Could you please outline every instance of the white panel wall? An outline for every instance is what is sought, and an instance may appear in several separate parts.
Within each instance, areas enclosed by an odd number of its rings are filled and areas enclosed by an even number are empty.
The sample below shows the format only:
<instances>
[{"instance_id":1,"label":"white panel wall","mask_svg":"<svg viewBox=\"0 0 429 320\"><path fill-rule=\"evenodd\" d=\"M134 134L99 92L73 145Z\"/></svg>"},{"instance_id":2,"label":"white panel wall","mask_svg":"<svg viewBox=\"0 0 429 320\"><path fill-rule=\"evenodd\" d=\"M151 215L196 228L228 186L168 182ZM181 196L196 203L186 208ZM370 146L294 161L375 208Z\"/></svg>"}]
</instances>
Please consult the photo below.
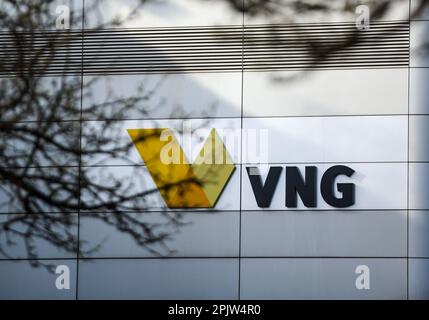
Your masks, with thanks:
<instances>
[{"instance_id":1,"label":"white panel wall","mask_svg":"<svg viewBox=\"0 0 429 320\"><path fill-rule=\"evenodd\" d=\"M336 115L363 115L386 114L402 114L407 113L407 69L375 69L373 70L334 70L312 71L305 73L293 71L275 72L253 72L244 74L244 116L271 116Z\"/></svg>"},{"instance_id":2,"label":"white panel wall","mask_svg":"<svg viewBox=\"0 0 429 320\"><path fill-rule=\"evenodd\" d=\"M241 73L196 73L194 74L169 74L135 75L120 75L100 77L84 76L84 84L94 81L92 96L84 97L84 105L88 107L94 104L99 104L117 98L143 97L143 99L134 105L132 110L119 116L123 119L131 119L152 118L195 118L208 116L213 117L240 117L241 101ZM103 109L103 115L107 118L119 119L115 111L115 105L108 105L109 110ZM90 112L86 113L84 108L84 118L99 120Z\"/></svg>"},{"instance_id":3,"label":"white panel wall","mask_svg":"<svg viewBox=\"0 0 429 320\"><path fill-rule=\"evenodd\" d=\"M323 162L375 162L406 161L407 157L407 116L392 116L388 117L382 116L360 116L358 117L303 117L281 118L265 118L243 119L243 128L247 130L266 130L268 137L268 163L300 163ZM258 158L253 156L249 150L253 144L250 140L247 145L243 145L243 163L259 163Z\"/></svg>"},{"instance_id":4,"label":"white panel wall","mask_svg":"<svg viewBox=\"0 0 429 320\"><path fill-rule=\"evenodd\" d=\"M87 261L80 263L79 294L81 299L161 299L238 299L238 259L172 259L112 260Z\"/></svg>"},{"instance_id":5,"label":"white panel wall","mask_svg":"<svg viewBox=\"0 0 429 320\"><path fill-rule=\"evenodd\" d=\"M76 260L43 260L41 266L35 267L25 260L17 261L0 261L0 299L5 300L29 299L33 300L40 299L59 300L76 298ZM53 266L55 271L57 265L67 266L70 271L70 290L57 290L55 283L58 276L53 272L48 270L47 266Z\"/></svg>"},{"instance_id":6,"label":"white panel wall","mask_svg":"<svg viewBox=\"0 0 429 320\"><path fill-rule=\"evenodd\" d=\"M111 144L131 142L126 129L165 127L175 129L178 139L185 125L202 129L193 139L193 149L181 144L190 161L194 159L212 127L219 131L236 165L236 169L214 210L167 210L160 194L155 191L130 212L83 211L72 215L74 220L79 220L79 231L73 227L70 232L79 236L83 250L96 249L81 257L60 251L41 240L37 242L40 256L48 264L69 266L71 273L71 289L60 291L55 288L55 275L42 268L31 268L24 242L9 248L11 256L25 260L15 261L0 255L0 298L113 299L418 299L429 298L429 241L429 150L426 139L429 128L428 56L421 48L429 29L429 11L411 22L411 47L410 68L384 68L352 70L328 70L210 73L155 75L104 75L94 86L92 95L82 97L82 132L97 139L115 137ZM226 3L207 4L200 0L151 3L138 19L124 25L134 28L264 24L271 21L235 14L227 14ZM69 170L85 170L94 181L110 187L116 177L129 182L129 188L117 191L129 194L155 190L155 185L136 149L114 156L82 157L82 167ZM285 205L285 166L297 166L302 171L311 164L318 167L317 208L307 208L298 199L298 208L288 209ZM320 194L320 180L326 169L337 164L344 164L356 171L351 178L339 176L336 183L355 183L355 205L345 209L334 208L325 203ZM265 168L262 164L282 166L283 170L270 207L263 210L257 206L246 170L247 165ZM121 226L105 223L113 218L120 222L123 215L155 227L155 236L168 235L163 242L143 246L121 230ZM130 98L137 94L146 95L131 113L117 114L114 105L108 105L102 118L84 111L96 103L108 102L113 98ZM117 13L124 17L135 2L115 0L103 7L99 17L86 16L85 27L90 28L99 22L106 22ZM247 139L247 130L268 133L267 155L263 159L249 152L259 139ZM370 290L358 290L355 285L357 266L369 266L371 283ZM331 16L323 18L316 16L298 17L299 22L327 22L354 21L352 16ZM12 219L14 210L2 202L9 190L0 188L0 221ZM400 5L387 19L408 20L409 1L399 0ZM54 154L60 166L76 166L76 162ZM106 120L114 123L113 131L101 133ZM90 140L82 140L82 149L89 150L92 146ZM84 84L90 83L95 77L83 76ZM64 113L64 120L79 120ZM7 242L0 236L0 244ZM417 0L411 0L412 9Z\"/></svg>"},{"instance_id":7,"label":"white panel wall","mask_svg":"<svg viewBox=\"0 0 429 320\"><path fill-rule=\"evenodd\" d=\"M242 277L241 293L243 299L258 299L262 298L269 299L405 299L407 290L406 266L406 259L323 259L305 258L297 259L293 258L285 259L243 259L241 267ZM372 269L372 286L370 290L357 290L354 283L356 277L355 270L359 265L364 265Z\"/></svg>"},{"instance_id":8,"label":"white panel wall","mask_svg":"<svg viewBox=\"0 0 429 320\"><path fill-rule=\"evenodd\" d=\"M106 217L114 213L88 213L81 217L80 239L84 242L83 247L90 248L102 244L100 249L91 253L90 256L95 258L100 257L156 257L160 255L171 257L237 257L239 253L239 223L240 213L235 211L194 212L188 209L188 212L150 212L130 213L131 218L139 222L158 226L153 230L157 236L169 234L165 241L149 244L146 248L137 244L130 235L122 233L113 226L109 226L97 219L100 215ZM177 223L171 222L171 218L177 219Z\"/></svg>"},{"instance_id":9,"label":"white panel wall","mask_svg":"<svg viewBox=\"0 0 429 320\"><path fill-rule=\"evenodd\" d=\"M242 249L241 254L245 257L270 257L274 256L317 257L386 257L405 256L407 251L407 211L339 211L311 211L276 211L272 212L252 211L246 211L242 212L241 243Z\"/></svg>"},{"instance_id":10,"label":"white panel wall","mask_svg":"<svg viewBox=\"0 0 429 320\"><path fill-rule=\"evenodd\" d=\"M427 209L429 205L427 194L429 168L428 164L429 156L426 139L427 135L429 97L427 87L429 76L429 57L427 49L427 33L429 29L429 12L426 7L425 12L411 23L411 34L410 81L410 112L414 116L410 116L409 157L411 162L409 166L409 254L408 270L409 274L409 299L429 299L428 279L429 275L428 262L429 254L427 245L428 233L428 221L429 217ZM412 7L418 6L418 0L411 0Z\"/></svg>"}]
</instances>

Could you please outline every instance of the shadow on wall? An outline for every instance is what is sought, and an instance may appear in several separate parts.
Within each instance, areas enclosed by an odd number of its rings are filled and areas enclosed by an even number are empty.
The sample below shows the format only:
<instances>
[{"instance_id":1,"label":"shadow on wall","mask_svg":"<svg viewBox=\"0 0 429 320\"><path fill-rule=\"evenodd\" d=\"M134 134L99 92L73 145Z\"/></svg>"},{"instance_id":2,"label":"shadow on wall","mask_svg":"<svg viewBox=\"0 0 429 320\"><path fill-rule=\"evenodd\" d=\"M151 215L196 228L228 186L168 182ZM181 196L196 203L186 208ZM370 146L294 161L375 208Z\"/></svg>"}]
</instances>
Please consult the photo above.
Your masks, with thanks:
<instances>
[{"instance_id":1,"label":"shadow on wall","mask_svg":"<svg viewBox=\"0 0 429 320\"><path fill-rule=\"evenodd\" d=\"M84 79L81 84L79 54L81 32L63 32L58 39L34 30L52 28L49 24L38 25L39 21L55 21L55 14L41 1L19 0L20 5L30 13L18 19L17 14L9 14L11 1L3 0L0 9L1 23L0 73L4 76L0 81L0 136L0 205L2 212L0 223L0 252L3 258L30 258L33 265L49 265L49 261L38 258L74 258L78 255L88 256L100 249L106 238L90 246L77 236L78 212L82 213L96 225L93 230L110 229L107 233L134 241L126 248L117 248L118 252L124 250L132 253L135 244L148 254L159 255L160 247L168 253L176 246L187 245L194 240L174 234L184 226L183 232L189 234L196 217L191 214L174 213L162 210L161 220L154 219L152 214L128 213L151 209L156 189L148 190L142 172L134 166L125 174L114 175L105 170L101 163L87 168L79 166L88 159L112 159L129 163L130 157L135 151L131 141L123 138L124 124L111 119L151 119L154 105L160 108L166 107L163 101L168 101L168 111L160 111L159 116L178 115L183 118L213 114L212 106L220 106L216 116L239 116L241 73L231 73L226 81L222 80L223 75L180 75L162 76L149 76L157 80L148 85L148 77L122 76L137 84L135 89L124 95L122 88L129 87L126 80L118 85L113 83L111 89L103 89L105 77L95 75ZM301 110L310 110L309 114L336 114L345 110L334 109L326 102L319 104L317 99L307 94L329 82L343 83L350 80L350 72L327 72L330 76L309 72L297 82L272 81L272 75L247 72L244 77L244 110L246 115L254 115L261 106L268 112L270 104L280 102L271 112L277 115L299 115L294 106L299 101ZM319 15L335 12L335 16L350 16L354 6L335 6L339 1L321 1L319 6L311 6L305 1L278 2L274 1L249 1L245 7L236 4L241 1L218 0L222 8L227 4L233 18L245 11L250 23L261 16L264 21L275 15L275 21L294 23L293 18L313 17L314 11ZM103 18L101 9L103 27L119 27L130 21L128 15L117 21ZM401 71L395 71L396 77L389 77L386 87L394 86L401 91ZM265 98L260 90L261 86L280 93L276 101ZM80 121L83 115L85 119L97 120L98 132ZM386 14L395 8L384 1L379 10L380 15ZM231 228L237 228L237 220L225 214ZM170 90L181 101L179 106L170 100ZM380 75L374 73L374 87L379 88ZM56 76L45 77L45 70L56 70ZM78 10L74 15L75 27L81 17ZM194 16L187 14L180 22L185 23ZM252 105L252 93L261 103ZM87 105L81 106L81 85L83 101L90 101ZM337 106L348 100L343 95ZM179 91L193 91L189 97ZM223 93L225 86L231 87L228 94ZM282 96L283 92L291 93L291 97ZM427 90L421 90L425 96L423 100L427 99ZM427 81L427 73L420 75ZM208 220L201 222L208 228ZM278 6L283 6L284 10L277 10ZM209 23L217 24L216 18ZM336 91L331 87L330 95Z\"/></svg>"}]
</instances>

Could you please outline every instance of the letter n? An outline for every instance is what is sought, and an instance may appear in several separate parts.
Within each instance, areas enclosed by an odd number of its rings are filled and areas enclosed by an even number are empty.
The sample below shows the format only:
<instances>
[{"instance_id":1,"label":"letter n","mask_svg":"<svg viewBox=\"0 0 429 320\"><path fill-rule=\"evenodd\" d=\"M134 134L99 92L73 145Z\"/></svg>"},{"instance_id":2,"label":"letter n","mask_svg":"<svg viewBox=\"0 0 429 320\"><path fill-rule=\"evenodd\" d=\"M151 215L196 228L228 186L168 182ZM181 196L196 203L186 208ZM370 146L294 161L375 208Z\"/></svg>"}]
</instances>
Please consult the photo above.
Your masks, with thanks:
<instances>
[{"instance_id":1,"label":"letter n","mask_svg":"<svg viewBox=\"0 0 429 320\"><path fill-rule=\"evenodd\" d=\"M304 205L311 208L316 207L317 197L316 191L317 179L317 168L314 166L305 166L305 179L303 179L298 167L286 167L286 206L290 208L297 208L297 195L299 195Z\"/></svg>"}]
</instances>

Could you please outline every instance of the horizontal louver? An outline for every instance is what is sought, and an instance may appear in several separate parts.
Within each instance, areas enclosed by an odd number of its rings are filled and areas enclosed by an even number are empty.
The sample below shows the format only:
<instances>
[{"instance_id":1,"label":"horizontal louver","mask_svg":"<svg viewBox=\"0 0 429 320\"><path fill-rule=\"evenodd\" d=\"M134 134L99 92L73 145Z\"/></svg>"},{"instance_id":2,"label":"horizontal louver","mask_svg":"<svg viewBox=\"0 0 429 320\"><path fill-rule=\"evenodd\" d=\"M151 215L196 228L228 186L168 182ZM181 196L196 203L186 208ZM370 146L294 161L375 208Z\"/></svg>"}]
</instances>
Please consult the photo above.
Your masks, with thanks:
<instances>
[{"instance_id":1,"label":"horizontal louver","mask_svg":"<svg viewBox=\"0 0 429 320\"><path fill-rule=\"evenodd\" d=\"M30 73L47 75L70 74L79 74L83 69L84 74L145 73L216 71L267 70L322 68L352 68L407 67L409 59L409 22L378 22L371 24L371 29L359 31L353 23L322 24L266 25L170 28L90 30L80 31L41 31L29 33L23 32L0 32L0 74L4 76Z\"/></svg>"}]
</instances>

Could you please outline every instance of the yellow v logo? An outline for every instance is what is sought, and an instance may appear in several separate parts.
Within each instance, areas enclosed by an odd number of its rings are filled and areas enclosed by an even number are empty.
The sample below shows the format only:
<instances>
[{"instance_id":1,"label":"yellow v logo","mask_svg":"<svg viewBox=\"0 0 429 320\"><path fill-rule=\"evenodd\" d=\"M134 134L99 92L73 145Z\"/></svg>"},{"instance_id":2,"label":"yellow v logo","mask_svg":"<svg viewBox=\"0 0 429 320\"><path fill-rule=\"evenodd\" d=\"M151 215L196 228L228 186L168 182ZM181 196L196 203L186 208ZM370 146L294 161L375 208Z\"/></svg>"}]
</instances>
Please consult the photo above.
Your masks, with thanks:
<instances>
[{"instance_id":1,"label":"yellow v logo","mask_svg":"<svg viewBox=\"0 0 429 320\"><path fill-rule=\"evenodd\" d=\"M129 129L128 132L139 153L146 165L156 185L169 208L213 208L220 196L235 169L233 162L221 139L214 128L212 129L194 163L190 164L187 160L171 129L161 128L157 129Z\"/></svg>"}]
</instances>

